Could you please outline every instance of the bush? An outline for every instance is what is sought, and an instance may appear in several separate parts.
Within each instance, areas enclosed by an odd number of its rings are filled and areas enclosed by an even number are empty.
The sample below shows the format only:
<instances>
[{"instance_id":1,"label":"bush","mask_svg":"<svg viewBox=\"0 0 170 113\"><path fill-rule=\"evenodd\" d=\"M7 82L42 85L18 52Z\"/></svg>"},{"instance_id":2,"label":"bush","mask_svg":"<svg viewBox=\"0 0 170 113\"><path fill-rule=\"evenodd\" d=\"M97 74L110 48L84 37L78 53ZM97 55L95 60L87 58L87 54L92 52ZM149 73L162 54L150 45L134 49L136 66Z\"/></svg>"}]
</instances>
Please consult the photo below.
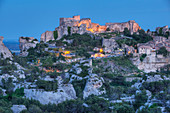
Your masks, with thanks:
<instances>
[{"instance_id":1,"label":"bush","mask_svg":"<svg viewBox=\"0 0 170 113\"><path fill-rule=\"evenodd\" d=\"M147 55L146 54L142 54L140 57L140 61L143 62L143 61Z\"/></svg>"},{"instance_id":2,"label":"bush","mask_svg":"<svg viewBox=\"0 0 170 113\"><path fill-rule=\"evenodd\" d=\"M68 35L71 35L71 27L68 27Z\"/></svg>"},{"instance_id":3,"label":"bush","mask_svg":"<svg viewBox=\"0 0 170 113\"><path fill-rule=\"evenodd\" d=\"M135 113L134 108L133 110L133 106L132 108L131 106L127 104L119 105L117 104L114 109L116 112L117 113Z\"/></svg>"},{"instance_id":4,"label":"bush","mask_svg":"<svg viewBox=\"0 0 170 113\"><path fill-rule=\"evenodd\" d=\"M80 98L83 98L83 91L85 87L86 83L86 79L82 79L84 80L74 80L72 83L74 88L76 92L76 96Z\"/></svg>"},{"instance_id":5,"label":"bush","mask_svg":"<svg viewBox=\"0 0 170 113\"><path fill-rule=\"evenodd\" d=\"M169 85L170 87L170 81L168 80L164 80L164 81L150 82L151 83L144 82L143 85L144 88L151 91L153 93L159 93L157 92L163 91L167 88L168 88Z\"/></svg>"},{"instance_id":6,"label":"bush","mask_svg":"<svg viewBox=\"0 0 170 113\"><path fill-rule=\"evenodd\" d=\"M147 98L148 98L146 95L146 91L142 91L142 93L136 94L135 97L135 101L134 106L135 110L139 108L140 106L145 105L143 104L147 102Z\"/></svg>"},{"instance_id":7,"label":"bush","mask_svg":"<svg viewBox=\"0 0 170 113\"><path fill-rule=\"evenodd\" d=\"M161 47L157 52L157 54L161 54L165 57L167 57L167 56L169 53L166 49L165 47Z\"/></svg>"},{"instance_id":8,"label":"bush","mask_svg":"<svg viewBox=\"0 0 170 113\"><path fill-rule=\"evenodd\" d=\"M58 37L58 31L57 30L53 32L54 37L55 41Z\"/></svg>"},{"instance_id":9,"label":"bush","mask_svg":"<svg viewBox=\"0 0 170 113\"><path fill-rule=\"evenodd\" d=\"M109 110L110 105L109 101L102 98L97 97L97 96L92 95L90 96L89 97L85 99L85 103L90 107L88 107L86 112L100 113L111 112L110 108Z\"/></svg>"},{"instance_id":10,"label":"bush","mask_svg":"<svg viewBox=\"0 0 170 113\"><path fill-rule=\"evenodd\" d=\"M44 89L46 91L57 91L58 87L58 83L55 79L55 81L49 81L39 80L36 82L37 88L42 89Z\"/></svg>"}]
</instances>

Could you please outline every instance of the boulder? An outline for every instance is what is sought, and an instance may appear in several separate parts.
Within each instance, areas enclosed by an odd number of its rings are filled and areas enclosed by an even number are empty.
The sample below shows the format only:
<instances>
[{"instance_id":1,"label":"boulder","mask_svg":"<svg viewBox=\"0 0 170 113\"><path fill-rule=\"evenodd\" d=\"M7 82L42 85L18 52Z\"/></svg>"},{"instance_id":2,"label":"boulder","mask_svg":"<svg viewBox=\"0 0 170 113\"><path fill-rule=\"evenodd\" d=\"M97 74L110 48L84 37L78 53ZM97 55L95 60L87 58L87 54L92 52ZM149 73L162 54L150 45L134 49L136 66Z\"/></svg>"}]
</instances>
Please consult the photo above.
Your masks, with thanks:
<instances>
[{"instance_id":1,"label":"boulder","mask_svg":"<svg viewBox=\"0 0 170 113\"><path fill-rule=\"evenodd\" d=\"M28 110L27 109L25 105L13 105L11 108L13 112L14 113L19 113L24 110Z\"/></svg>"},{"instance_id":2,"label":"boulder","mask_svg":"<svg viewBox=\"0 0 170 113\"><path fill-rule=\"evenodd\" d=\"M57 78L58 82L58 88L57 92L51 91L45 91L41 89L24 89L25 97L31 99L31 98L36 100L40 101L41 104L46 104L50 103L55 104L62 103L63 101L75 99L77 98L76 95L76 93L72 84L62 84L63 81L61 77L59 77Z\"/></svg>"},{"instance_id":3,"label":"boulder","mask_svg":"<svg viewBox=\"0 0 170 113\"><path fill-rule=\"evenodd\" d=\"M95 74L92 74L88 79L84 90L83 93L83 98L85 98L93 94L96 95L101 95L105 93L106 93L106 91L104 87L102 90L103 82L104 82L103 78L102 78Z\"/></svg>"},{"instance_id":4,"label":"boulder","mask_svg":"<svg viewBox=\"0 0 170 113\"><path fill-rule=\"evenodd\" d=\"M68 100L76 99L76 93L74 89L72 84L66 84L59 88L57 92L50 91L46 91L33 89L24 89L25 97L31 99L31 98L36 100L40 101L41 104L49 104L47 103L57 104L62 102Z\"/></svg>"},{"instance_id":5,"label":"boulder","mask_svg":"<svg viewBox=\"0 0 170 113\"><path fill-rule=\"evenodd\" d=\"M13 56L9 49L4 45L3 41L4 37L0 36L0 58L4 59L8 58L12 59Z\"/></svg>"}]
</instances>

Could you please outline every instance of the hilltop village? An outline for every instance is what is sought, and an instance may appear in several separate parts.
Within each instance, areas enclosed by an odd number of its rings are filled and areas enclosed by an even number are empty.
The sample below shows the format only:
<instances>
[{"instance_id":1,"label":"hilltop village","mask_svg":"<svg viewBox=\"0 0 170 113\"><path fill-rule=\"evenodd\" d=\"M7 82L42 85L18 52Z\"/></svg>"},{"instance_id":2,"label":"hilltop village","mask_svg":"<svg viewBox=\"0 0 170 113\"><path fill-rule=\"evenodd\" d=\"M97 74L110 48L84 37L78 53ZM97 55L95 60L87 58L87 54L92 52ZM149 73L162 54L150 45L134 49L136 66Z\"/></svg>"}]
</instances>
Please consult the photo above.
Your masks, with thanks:
<instances>
[{"instance_id":1,"label":"hilltop village","mask_svg":"<svg viewBox=\"0 0 170 113\"><path fill-rule=\"evenodd\" d=\"M96 23L93 23L90 18L82 18L82 20L79 15L71 18L60 18L60 25L52 31L47 31L41 35L41 39L39 41L33 37L19 37L20 54L16 55L9 50L3 43L4 37L0 36L0 112L5 113L52 113L50 112L67 113L91 112L97 113L99 112L104 113L108 112L119 113L166 113L170 112L170 31L169 26L157 27L154 32L149 30L145 31L133 20L121 23L107 23L102 26Z\"/></svg>"}]
</instances>

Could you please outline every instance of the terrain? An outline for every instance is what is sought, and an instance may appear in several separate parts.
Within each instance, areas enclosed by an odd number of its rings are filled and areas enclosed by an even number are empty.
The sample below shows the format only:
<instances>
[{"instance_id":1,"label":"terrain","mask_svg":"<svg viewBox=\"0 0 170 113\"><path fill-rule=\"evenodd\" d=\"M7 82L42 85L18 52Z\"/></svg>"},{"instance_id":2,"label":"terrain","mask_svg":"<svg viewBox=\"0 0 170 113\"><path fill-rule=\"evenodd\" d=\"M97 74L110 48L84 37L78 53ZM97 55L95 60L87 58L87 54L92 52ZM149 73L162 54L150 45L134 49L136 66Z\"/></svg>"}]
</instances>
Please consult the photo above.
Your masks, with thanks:
<instances>
[{"instance_id":1,"label":"terrain","mask_svg":"<svg viewBox=\"0 0 170 113\"><path fill-rule=\"evenodd\" d=\"M55 31L47 31L41 35L41 40L39 41L32 37L20 37L19 40L20 55L12 54L11 52L3 43L3 37L0 37L0 112L5 113L77 113L105 113L109 112L118 113L166 113L170 112L170 32L170 28L167 26L156 28L154 32L149 30L145 31L134 21L130 21L121 23L108 23L104 26L94 23L92 23L90 18L81 19L79 15L72 18L60 18L60 26L55 29Z\"/></svg>"}]
</instances>

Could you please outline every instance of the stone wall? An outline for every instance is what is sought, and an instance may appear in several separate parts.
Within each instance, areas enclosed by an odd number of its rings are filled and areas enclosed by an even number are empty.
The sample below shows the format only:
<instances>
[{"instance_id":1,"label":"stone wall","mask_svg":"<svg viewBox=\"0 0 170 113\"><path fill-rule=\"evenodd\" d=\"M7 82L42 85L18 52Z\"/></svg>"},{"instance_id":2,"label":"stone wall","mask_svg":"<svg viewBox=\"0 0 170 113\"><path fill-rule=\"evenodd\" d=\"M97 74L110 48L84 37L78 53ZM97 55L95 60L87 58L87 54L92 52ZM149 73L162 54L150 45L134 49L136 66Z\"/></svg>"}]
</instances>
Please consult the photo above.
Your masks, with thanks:
<instances>
[{"instance_id":1,"label":"stone wall","mask_svg":"<svg viewBox=\"0 0 170 113\"><path fill-rule=\"evenodd\" d=\"M106 25L104 26L106 26L112 31L114 31L123 32L125 28L128 28L132 34L133 33L136 32L142 28L133 20L130 20L130 21L122 23L106 23Z\"/></svg>"},{"instance_id":2,"label":"stone wall","mask_svg":"<svg viewBox=\"0 0 170 113\"><path fill-rule=\"evenodd\" d=\"M74 16L71 18L60 18L60 26L55 29L56 30L58 31L58 40L62 38L64 35L68 35L68 27L71 27L71 34L74 33L82 34L87 33L101 33L106 32L107 27L108 28L112 31L115 32L115 31L122 32L124 31L124 28L128 28L132 34L133 33L136 32L142 28L133 20L127 21L129 22L119 23L107 23L103 26L102 26L97 23L92 23L90 18L82 18L81 20L79 14L78 16ZM54 40L53 34L51 30L51 32L47 31L41 35L41 41L45 41L46 42L50 40Z\"/></svg>"}]
</instances>

